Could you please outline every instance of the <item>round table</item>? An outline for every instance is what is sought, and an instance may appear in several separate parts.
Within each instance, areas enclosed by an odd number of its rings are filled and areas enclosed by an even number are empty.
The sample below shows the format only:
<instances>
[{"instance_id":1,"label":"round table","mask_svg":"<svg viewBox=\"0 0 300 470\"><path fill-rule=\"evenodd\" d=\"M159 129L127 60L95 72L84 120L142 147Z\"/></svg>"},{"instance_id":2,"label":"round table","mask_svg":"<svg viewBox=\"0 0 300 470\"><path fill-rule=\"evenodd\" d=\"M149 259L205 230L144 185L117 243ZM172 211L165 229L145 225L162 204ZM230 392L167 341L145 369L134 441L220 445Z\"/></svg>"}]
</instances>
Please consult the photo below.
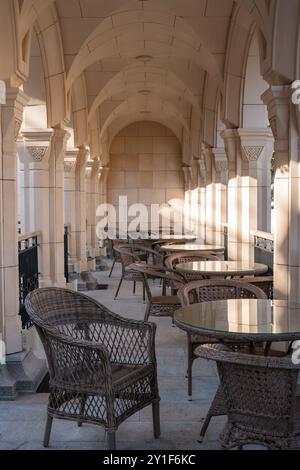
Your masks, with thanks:
<instances>
[{"instance_id":1,"label":"round table","mask_svg":"<svg viewBox=\"0 0 300 470\"><path fill-rule=\"evenodd\" d=\"M206 277L214 276L215 277L227 277L261 275L268 271L268 266L263 264L257 263L251 263L239 261L202 261L196 262L181 263L175 266L177 270L183 273L196 274L202 275Z\"/></svg>"},{"instance_id":2,"label":"round table","mask_svg":"<svg viewBox=\"0 0 300 470\"><path fill-rule=\"evenodd\" d=\"M194 243L186 243L184 244L166 244L161 247L162 252L163 251L170 252L177 252L192 251L199 252L208 251L216 253L220 253L224 252L224 247L213 245L209 245Z\"/></svg>"},{"instance_id":3,"label":"round table","mask_svg":"<svg viewBox=\"0 0 300 470\"><path fill-rule=\"evenodd\" d=\"M285 301L275 301L259 299L231 299L225 300L194 304L181 308L174 313L174 323L180 328L190 333L202 335L222 341L251 342L256 343L265 342L269 344L275 342L300 340L300 304L289 304Z\"/></svg>"}]
</instances>

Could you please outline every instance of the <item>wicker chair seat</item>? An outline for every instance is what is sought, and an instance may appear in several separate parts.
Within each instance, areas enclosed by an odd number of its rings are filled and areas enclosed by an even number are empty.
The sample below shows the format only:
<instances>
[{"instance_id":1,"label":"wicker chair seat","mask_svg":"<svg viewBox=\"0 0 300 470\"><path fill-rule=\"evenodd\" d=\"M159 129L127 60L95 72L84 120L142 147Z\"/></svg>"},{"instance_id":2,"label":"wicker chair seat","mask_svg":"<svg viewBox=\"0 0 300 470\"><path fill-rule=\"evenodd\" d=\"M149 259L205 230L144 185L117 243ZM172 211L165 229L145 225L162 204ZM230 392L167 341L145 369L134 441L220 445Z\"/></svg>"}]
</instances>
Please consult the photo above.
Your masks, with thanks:
<instances>
[{"instance_id":1,"label":"wicker chair seat","mask_svg":"<svg viewBox=\"0 0 300 470\"><path fill-rule=\"evenodd\" d=\"M77 388L81 391L100 393L105 393L105 378L102 366L93 365L93 369L89 371L85 366L68 367L61 371L60 377L56 377L50 381L50 388L58 389L60 388L65 389L67 385L72 390L76 391ZM136 380L149 375L153 372L153 365L140 365L118 364L111 364L112 386L114 391L115 391ZM76 383L80 383L81 384L76 388Z\"/></svg>"}]
</instances>

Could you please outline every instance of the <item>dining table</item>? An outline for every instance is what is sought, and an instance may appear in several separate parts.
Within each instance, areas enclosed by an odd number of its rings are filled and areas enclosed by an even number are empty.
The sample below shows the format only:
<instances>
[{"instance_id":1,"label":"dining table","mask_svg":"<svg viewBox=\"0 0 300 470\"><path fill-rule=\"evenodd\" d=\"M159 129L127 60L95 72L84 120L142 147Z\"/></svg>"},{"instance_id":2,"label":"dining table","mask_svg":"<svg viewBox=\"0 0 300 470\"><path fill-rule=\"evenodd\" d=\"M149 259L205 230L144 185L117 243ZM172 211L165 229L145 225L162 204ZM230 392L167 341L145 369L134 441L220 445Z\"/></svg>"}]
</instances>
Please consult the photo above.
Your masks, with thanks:
<instances>
[{"instance_id":1,"label":"dining table","mask_svg":"<svg viewBox=\"0 0 300 470\"><path fill-rule=\"evenodd\" d=\"M197 303L186 306L177 310L174 315L174 323L180 328L191 334L201 335L214 340L218 340L224 342L266 343L268 350L273 342L292 342L300 340L300 304L291 304L284 300L254 299L228 299L216 301Z\"/></svg>"},{"instance_id":2,"label":"dining table","mask_svg":"<svg viewBox=\"0 0 300 470\"><path fill-rule=\"evenodd\" d=\"M269 269L267 265L259 263L242 261L210 261L199 261L180 263L176 265L176 270L185 274L201 275L205 278L215 277L228 278L261 275L265 274Z\"/></svg>"},{"instance_id":3,"label":"dining table","mask_svg":"<svg viewBox=\"0 0 300 470\"><path fill-rule=\"evenodd\" d=\"M203 337L207 338L207 343L217 341L236 351L236 347L243 354L244 347L247 354L255 354L291 356L291 361L295 359L292 352L300 338L300 304L290 303L284 300L252 299L228 299L216 301L197 303L182 307L174 312L174 324L189 334L200 335L203 343ZM212 416L219 416L228 414L221 385L219 385L200 431L199 442L203 441L208 426ZM195 356L201 356L201 345L199 351L195 350ZM280 347L272 348L273 343L280 343ZM300 354L296 354L297 361Z\"/></svg>"}]
</instances>

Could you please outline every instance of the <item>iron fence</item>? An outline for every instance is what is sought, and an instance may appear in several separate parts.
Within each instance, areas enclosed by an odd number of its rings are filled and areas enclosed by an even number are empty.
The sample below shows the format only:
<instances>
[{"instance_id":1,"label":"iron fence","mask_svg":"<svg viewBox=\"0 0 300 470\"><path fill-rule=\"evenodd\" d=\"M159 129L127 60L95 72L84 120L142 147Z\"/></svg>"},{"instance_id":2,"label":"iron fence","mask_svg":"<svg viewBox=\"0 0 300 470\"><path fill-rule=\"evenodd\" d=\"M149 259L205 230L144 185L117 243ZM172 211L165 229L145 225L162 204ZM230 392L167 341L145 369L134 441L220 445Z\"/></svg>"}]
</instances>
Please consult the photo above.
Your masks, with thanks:
<instances>
[{"instance_id":1,"label":"iron fence","mask_svg":"<svg viewBox=\"0 0 300 470\"><path fill-rule=\"evenodd\" d=\"M29 292L39 287L38 253L38 233L34 233L19 237L18 244L19 272L19 315L20 313L23 328L28 328L33 325L26 311L25 304L24 306L25 299Z\"/></svg>"}]
</instances>

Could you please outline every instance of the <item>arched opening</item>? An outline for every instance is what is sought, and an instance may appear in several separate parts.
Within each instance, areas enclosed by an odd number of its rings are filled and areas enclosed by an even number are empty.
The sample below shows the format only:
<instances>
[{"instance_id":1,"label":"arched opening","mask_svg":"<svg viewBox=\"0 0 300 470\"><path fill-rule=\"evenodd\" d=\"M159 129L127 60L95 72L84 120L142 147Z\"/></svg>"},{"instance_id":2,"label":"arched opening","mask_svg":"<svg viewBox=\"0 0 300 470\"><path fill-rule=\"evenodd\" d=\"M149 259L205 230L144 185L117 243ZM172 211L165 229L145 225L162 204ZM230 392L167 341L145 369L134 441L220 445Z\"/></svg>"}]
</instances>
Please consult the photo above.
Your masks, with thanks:
<instances>
[{"instance_id":1,"label":"arched opening","mask_svg":"<svg viewBox=\"0 0 300 470\"><path fill-rule=\"evenodd\" d=\"M267 108L263 102L261 97L268 87L268 83L263 78L261 73L260 47L258 33L256 30L252 37L246 64L245 82L242 106L242 128L247 130L247 135L242 142L244 156L248 161L250 178L256 179L257 189L257 229L266 232L270 232L272 228L272 174L271 163L273 152L273 140L269 122ZM253 130L253 144L252 141L251 130ZM255 165L255 172L251 170Z\"/></svg>"}]
</instances>

